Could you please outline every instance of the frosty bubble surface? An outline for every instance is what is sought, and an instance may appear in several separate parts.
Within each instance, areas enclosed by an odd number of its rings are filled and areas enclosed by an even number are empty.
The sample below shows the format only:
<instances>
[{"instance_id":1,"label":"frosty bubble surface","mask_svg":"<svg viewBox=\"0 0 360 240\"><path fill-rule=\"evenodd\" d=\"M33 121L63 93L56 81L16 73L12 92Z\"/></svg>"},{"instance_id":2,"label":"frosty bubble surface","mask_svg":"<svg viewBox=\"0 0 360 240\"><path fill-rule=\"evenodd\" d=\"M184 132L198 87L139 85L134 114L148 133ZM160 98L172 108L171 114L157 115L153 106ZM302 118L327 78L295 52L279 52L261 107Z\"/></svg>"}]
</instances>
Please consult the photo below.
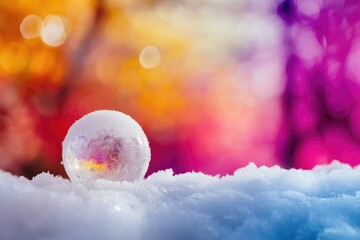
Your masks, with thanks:
<instances>
[{"instance_id":1,"label":"frosty bubble surface","mask_svg":"<svg viewBox=\"0 0 360 240\"><path fill-rule=\"evenodd\" d=\"M150 150L147 138L139 124L129 116L120 112L107 110L102 110L93 112L84 116L73 124L70 128L63 142L63 150L62 154L64 167L69 177L73 182L84 181L92 181L98 179L104 179L116 181L134 181L143 178L148 168L150 157Z\"/></svg>"}]
</instances>

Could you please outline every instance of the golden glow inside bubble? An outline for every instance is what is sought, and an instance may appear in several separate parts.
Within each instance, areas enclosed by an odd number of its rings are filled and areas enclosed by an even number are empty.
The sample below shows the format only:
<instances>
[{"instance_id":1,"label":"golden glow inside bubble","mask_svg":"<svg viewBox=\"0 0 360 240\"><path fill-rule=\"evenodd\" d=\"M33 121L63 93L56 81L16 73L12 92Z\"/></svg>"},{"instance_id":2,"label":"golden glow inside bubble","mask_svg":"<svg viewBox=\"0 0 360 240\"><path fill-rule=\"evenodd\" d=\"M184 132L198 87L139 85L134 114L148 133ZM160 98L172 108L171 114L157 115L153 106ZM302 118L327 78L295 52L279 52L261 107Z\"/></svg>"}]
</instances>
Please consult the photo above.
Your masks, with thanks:
<instances>
[{"instance_id":1,"label":"golden glow inside bubble","mask_svg":"<svg viewBox=\"0 0 360 240\"><path fill-rule=\"evenodd\" d=\"M103 172L107 169L106 165L102 164L99 164L94 162L90 160L85 160L81 162L80 166L85 169L88 170L94 171Z\"/></svg>"},{"instance_id":2,"label":"golden glow inside bubble","mask_svg":"<svg viewBox=\"0 0 360 240\"><path fill-rule=\"evenodd\" d=\"M1 55L0 62L2 69L8 73L14 74L19 72L24 69L27 65L29 60L29 52L26 46L23 44L15 42L12 42L5 48Z\"/></svg>"},{"instance_id":3,"label":"golden glow inside bubble","mask_svg":"<svg viewBox=\"0 0 360 240\"><path fill-rule=\"evenodd\" d=\"M142 66L147 69L149 69L157 67L160 63L161 59L161 55L158 49L154 46L146 46L141 52L139 57L139 61Z\"/></svg>"},{"instance_id":4,"label":"golden glow inside bubble","mask_svg":"<svg viewBox=\"0 0 360 240\"><path fill-rule=\"evenodd\" d=\"M67 36L66 22L60 17L56 15L48 15L44 20L41 27L41 34L40 34L42 41L46 44L50 46L55 47L62 45L65 41Z\"/></svg>"},{"instance_id":5,"label":"golden glow inside bubble","mask_svg":"<svg viewBox=\"0 0 360 240\"><path fill-rule=\"evenodd\" d=\"M33 15L27 15L23 20L20 25L20 31L23 37L27 39L32 39L38 37L41 27L42 20L39 16Z\"/></svg>"}]
</instances>

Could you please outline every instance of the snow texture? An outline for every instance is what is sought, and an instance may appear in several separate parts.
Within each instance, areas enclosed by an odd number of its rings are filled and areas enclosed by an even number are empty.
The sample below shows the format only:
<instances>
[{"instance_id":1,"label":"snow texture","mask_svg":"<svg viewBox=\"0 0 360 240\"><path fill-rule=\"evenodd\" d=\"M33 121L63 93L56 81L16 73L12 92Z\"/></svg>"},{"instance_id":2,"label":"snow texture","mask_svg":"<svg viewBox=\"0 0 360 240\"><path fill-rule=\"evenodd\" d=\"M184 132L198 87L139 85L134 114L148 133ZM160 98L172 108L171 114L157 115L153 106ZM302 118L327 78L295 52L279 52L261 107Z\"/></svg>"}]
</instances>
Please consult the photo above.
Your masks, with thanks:
<instances>
[{"instance_id":1,"label":"snow texture","mask_svg":"<svg viewBox=\"0 0 360 240\"><path fill-rule=\"evenodd\" d=\"M175 176L171 170L161 171L152 175L146 179L133 182L113 182L106 180L97 180L86 185L78 183L73 184L68 180L45 173L40 174L31 180L0 171L0 239L176 239L360 239L360 169L334 162L330 165L318 167L311 171L299 170L285 170L278 167L257 167L253 164L238 170L232 175L222 177L205 175L201 173L188 173Z\"/></svg>"},{"instance_id":2,"label":"snow texture","mask_svg":"<svg viewBox=\"0 0 360 240\"><path fill-rule=\"evenodd\" d=\"M95 111L84 116L73 124L70 128L63 142L63 164L68 175L73 182L84 181L92 181L97 179L120 180L134 181L143 178L148 168L150 157L150 149L148 140L140 125L128 115L117 111L104 110Z\"/></svg>"}]
</instances>

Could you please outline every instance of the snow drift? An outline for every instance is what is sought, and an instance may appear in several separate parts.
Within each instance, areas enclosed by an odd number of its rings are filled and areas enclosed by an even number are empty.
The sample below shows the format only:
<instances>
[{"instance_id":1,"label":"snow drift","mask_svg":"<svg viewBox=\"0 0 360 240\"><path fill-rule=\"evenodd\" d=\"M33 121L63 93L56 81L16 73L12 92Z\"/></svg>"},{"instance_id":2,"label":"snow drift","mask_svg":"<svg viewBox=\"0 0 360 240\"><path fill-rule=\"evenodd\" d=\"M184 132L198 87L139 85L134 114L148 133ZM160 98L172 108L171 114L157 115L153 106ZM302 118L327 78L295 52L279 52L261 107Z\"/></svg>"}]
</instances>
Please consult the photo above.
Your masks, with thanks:
<instances>
[{"instance_id":1,"label":"snow drift","mask_svg":"<svg viewBox=\"0 0 360 240\"><path fill-rule=\"evenodd\" d=\"M360 239L360 168L354 168L334 161L331 165L318 167L311 171L299 170L285 170L278 167L257 167L252 164L236 171L234 175L222 177L205 175L201 173L188 173L174 176L171 170L158 172L144 180L136 182L112 182L104 180L98 180L89 185L73 184L68 180L43 173L31 180L13 176L5 172L0 171L0 239L7 239Z\"/></svg>"}]
</instances>

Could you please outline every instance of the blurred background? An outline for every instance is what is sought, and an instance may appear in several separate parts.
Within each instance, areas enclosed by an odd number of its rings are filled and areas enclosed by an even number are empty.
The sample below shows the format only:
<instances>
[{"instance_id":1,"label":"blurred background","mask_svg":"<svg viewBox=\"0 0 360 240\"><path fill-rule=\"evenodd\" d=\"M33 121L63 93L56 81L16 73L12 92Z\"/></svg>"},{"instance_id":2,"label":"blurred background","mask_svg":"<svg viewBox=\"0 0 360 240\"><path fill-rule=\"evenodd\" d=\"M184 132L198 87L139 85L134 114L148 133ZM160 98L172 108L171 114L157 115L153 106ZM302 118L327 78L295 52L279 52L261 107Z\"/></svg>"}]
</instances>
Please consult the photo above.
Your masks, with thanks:
<instances>
[{"instance_id":1,"label":"blurred background","mask_svg":"<svg viewBox=\"0 0 360 240\"><path fill-rule=\"evenodd\" d=\"M0 2L0 168L15 174L31 177L43 171L66 176L61 161L61 143L70 125L85 114L98 109L114 109L129 114L141 124L149 139L152 151L152 157L148 174L162 169L173 168L175 172L200 171L210 174L227 174L251 162L261 165L271 166L277 164L287 168L291 167L309 169L318 164L328 163L335 159L354 165L360 164L360 3L356 0L120 0L67 0L61 1L15 0Z\"/></svg>"}]
</instances>

